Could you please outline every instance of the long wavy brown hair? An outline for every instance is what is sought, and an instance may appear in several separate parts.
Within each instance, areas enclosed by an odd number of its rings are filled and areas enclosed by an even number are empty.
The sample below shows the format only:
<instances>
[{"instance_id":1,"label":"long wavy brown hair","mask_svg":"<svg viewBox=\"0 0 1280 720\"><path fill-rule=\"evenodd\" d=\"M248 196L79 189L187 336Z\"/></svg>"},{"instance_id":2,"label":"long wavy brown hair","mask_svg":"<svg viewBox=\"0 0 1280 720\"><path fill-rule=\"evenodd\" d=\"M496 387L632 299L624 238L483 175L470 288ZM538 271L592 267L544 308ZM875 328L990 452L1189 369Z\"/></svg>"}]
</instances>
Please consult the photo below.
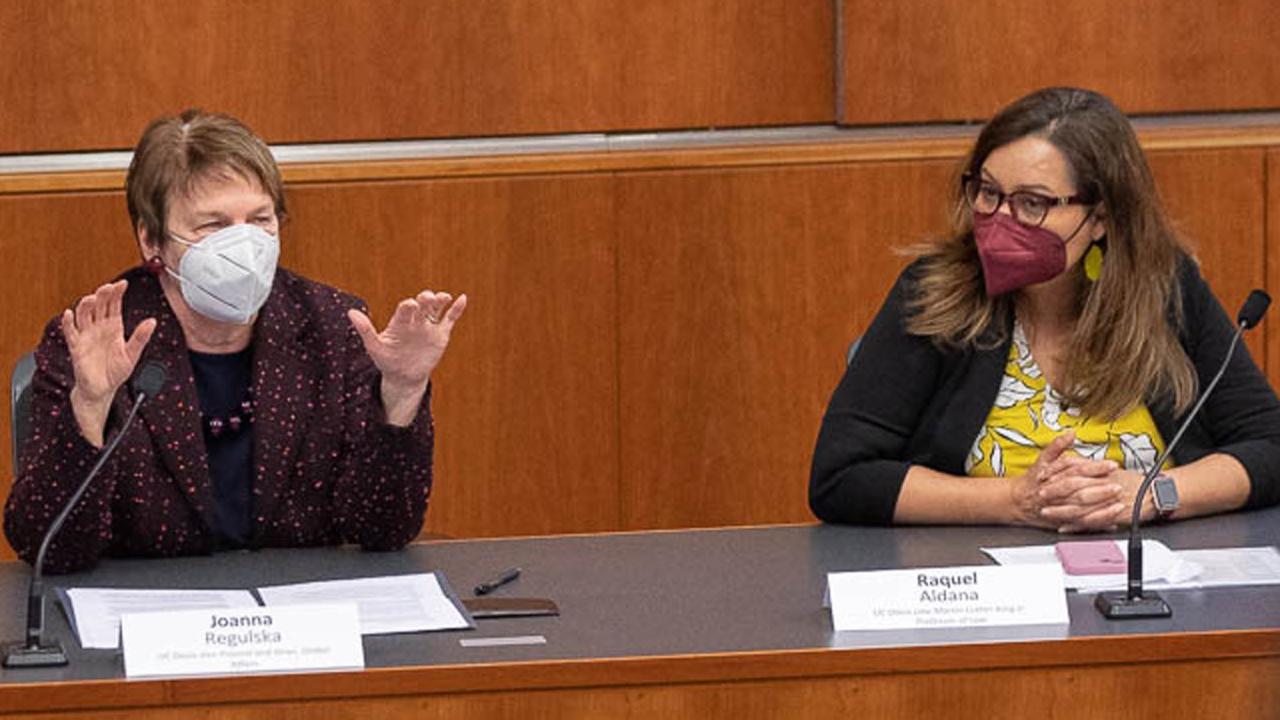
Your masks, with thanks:
<instances>
[{"instance_id":1,"label":"long wavy brown hair","mask_svg":"<svg viewBox=\"0 0 1280 720\"><path fill-rule=\"evenodd\" d=\"M1105 230L1105 258L1096 283L1083 278L1083 263L1077 263L1077 321L1068 349L1060 394L1065 402L1092 417L1113 418L1157 397L1171 399L1176 413L1187 409L1196 392L1196 375L1176 332L1183 316L1176 278L1180 259L1189 253L1172 228L1158 196L1151 170L1125 115L1105 96L1081 88L1044 88L1005 107L981 131L962 171L978 174L991 151L1031 134L1048 140L1063 154L1074 173L1078 193L1101 205ZM981 266L972 233L972 218L957 177L951 234L917 247L920 269L914 294L909 301L908 331L947 349L996 347L1006 342L1013 311L1012 293L990 298L985 293Z\"/></svg>"}]
</instances>

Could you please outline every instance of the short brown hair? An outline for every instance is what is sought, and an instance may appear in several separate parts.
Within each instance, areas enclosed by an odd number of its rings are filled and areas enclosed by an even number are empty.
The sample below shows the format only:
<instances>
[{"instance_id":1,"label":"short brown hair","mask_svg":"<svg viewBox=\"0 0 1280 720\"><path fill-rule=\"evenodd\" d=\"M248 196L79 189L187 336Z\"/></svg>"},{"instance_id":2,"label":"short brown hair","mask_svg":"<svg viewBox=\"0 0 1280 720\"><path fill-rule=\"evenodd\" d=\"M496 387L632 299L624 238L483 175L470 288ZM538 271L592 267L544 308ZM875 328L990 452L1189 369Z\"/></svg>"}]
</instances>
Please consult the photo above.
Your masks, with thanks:
<instances>
[{"instance_id":1,"label":"short brown hair","mask_svg":"<svg viewBox=\"0 0 1280 720\"><path fill-rule=\"evenodd\" d=\"M146 230L149 240L158 247L167 241L166 228L168 204L172 192L188 193L196 182L213 174L232 172L250 181L256 181L273 200L278 221L283 221L287 215L281 175L273 157L265 142L238 120L229 116L190 109L175 117L164 117L153 121L145 130L136 146L126 179L126 197L132 227L136 233L140 225Z\"/></svg>"}]
</instances>

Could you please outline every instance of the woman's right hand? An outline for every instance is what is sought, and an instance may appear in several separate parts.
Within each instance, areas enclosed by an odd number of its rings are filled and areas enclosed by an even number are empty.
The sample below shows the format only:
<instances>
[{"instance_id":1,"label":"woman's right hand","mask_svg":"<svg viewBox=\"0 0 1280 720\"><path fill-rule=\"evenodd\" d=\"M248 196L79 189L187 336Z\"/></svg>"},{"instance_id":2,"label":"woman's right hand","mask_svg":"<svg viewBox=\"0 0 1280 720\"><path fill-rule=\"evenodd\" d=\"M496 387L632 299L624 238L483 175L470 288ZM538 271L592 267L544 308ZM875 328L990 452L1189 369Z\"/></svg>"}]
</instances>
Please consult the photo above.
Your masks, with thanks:
<instances>
[{"instance_id":1,"label":"woman's right hand","mask_svg":"<svg viewBox=\"0 0 1280 720\"><path fill-rule=\"evenodd\" d=\"M1091 460L1069 451L1075 440L1075 432L1069 431L1057 437L1041 451L1034 463L1012 486L1013 504L1020 524L1063 531L1074 527L1083 518L1118 501L1121 488L1106 478L1118 468L1112 460ZM1059 479L1069 475L1075 480L1070 487L1074 494L1068 502L1062 493L1046 492L1046 482Z\"/></svg>"},{"instance_id":2,"label":"woman's right hand","mask_svg":"<svg viewBox=\"0 0 1280 720\"><path fill-rule=\"evenodd\" d=\"M122 300L127 287L127 281L121 280L100 287L92 294L82 297L73 309L64 310L61 320L61 327L69 350L74 372L75 383L70 394L71 405L82 434L94 447L102 447L106 422L115 393L128 380L156 326L156 320L149 318L140 323L128 339L123 338Z\"/></svg>"}]
</instances>

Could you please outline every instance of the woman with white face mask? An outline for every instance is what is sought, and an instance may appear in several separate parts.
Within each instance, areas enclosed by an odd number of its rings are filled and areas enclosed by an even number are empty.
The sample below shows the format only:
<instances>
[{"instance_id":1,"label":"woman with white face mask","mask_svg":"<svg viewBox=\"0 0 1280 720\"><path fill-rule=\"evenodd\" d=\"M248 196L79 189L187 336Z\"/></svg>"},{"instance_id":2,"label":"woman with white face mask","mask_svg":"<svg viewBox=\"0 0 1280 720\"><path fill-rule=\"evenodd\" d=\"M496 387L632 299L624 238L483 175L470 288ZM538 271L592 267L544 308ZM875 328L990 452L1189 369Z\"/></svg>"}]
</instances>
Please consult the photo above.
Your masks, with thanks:
<instances>
[{"instance_id":1,"label":"woman with white face mask","mask_svg":"<svg viewBox=\"0 0 1280 720\"><path fill-rule=\"evenodd\" d=\"M278 267L280 222L287 215L280 173L265 143L232 117L192 112L154 122L140 138L126 181L126 196L143 264L84 297L49 324L38 350L32 400L33 425L5 511L5 533L21 557L32 561L44 533L126 415L135 395L129 381L141 363L158 363L166 369L167 381L143 406L137 419L49 549L45 568L57 572L89 567L102 555L157 556L203 553L221 549L356 543L371 549L398 548L416 536L423 522L431 480L433 438L429 402L429 381L466 306L466 297L426 290L400 303L384 330L375 329L361 300Z\"/></svg>"},{"instance_id":2,"label":"woman with white face mask","mask_svg":"<svg viewBox=\"0 0 1280 720\"><path fill-rule=\"evenodd\" d=\"M817 517L831 522L1018 524L1065 532L1110 530L1129 522L1140 482L1226 355L1234 328L1166 219L1143 152L1127 119L1107 98L1085 89L1051 88L1032 93L999 112L980 133L955 185L953 231L923 248L900 278L865 335L827 409L814 453L809 502ZM1220 383L1158 476L1141 512L1144 519L1170 519L1280 503L1280 402L1243 347L1237 350Z\"/></svg>"}]
</instances>

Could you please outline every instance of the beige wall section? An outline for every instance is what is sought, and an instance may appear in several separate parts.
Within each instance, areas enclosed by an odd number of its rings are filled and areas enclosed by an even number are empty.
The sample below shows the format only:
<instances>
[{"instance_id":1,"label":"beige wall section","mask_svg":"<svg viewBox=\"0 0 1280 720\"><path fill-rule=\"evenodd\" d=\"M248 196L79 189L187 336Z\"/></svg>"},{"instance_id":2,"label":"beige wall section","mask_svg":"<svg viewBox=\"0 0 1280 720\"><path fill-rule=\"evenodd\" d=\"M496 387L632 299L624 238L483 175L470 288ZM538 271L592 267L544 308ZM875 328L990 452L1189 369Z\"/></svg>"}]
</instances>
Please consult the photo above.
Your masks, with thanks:
<instances>
[{"instance_id":1,"label":"beige wall section","mask_svg":"<svg viewBox=\"0 0 1280 720\"><path fill-rule=\"evenodd\" d=\"M945 195L966 141L904 138L874 142L656 151L605 157L568 156L378 163L286 168L294 218L285 230L285 264L365 297L381 321L398 299L424 286L469 292L472 303L437 379L438 479L427 530L462 536L496 535L808 520L805 497L809 458L822 410L841 372L844 347L869 321L905 259L893 251L945 225ZM59 309L137 259L119 192L75 192L74 178L0 178L0 305L0 367L9 368ZM1144 132L1160 188L1178 225L1195 239L1205 271L1230 313L1253 286L1277 288L1276 189L1277 127L1253 134L1209 128L1203 132ZM1274 318L1249 343L1278 381ZM10 475L8 453L0 457L0 496L7 494ZM100 186L102 174L88 174L83 185Z\"/></svg>"},{"instance_id":2,"label":"beige wall section","mask_svg":"<svg viewBox=\"0 0 1280 720\"><path fill-rule=\"evenodd\" d=\"M1280 19L1274 0L1235 0L1231 2L1156 2L1148 0L1078 0L1046 4L1004 0L975 3L964 0L838 0L840 19L839 122L856 125L986 118L997 108L1036 88L1051 85L1087 86L1107 94L1126 112L1137 114L1239 110L1280 109L1280 57L1277 53Z\"/></svg>"},{"instance_id":3,"label":"beige wall section","mask_svg":"<svg viewBox=\"0 0 1280 720\"><path fill-rule=\"evenodd\" d=\"M825 123L834 121L834 9L830 0L465 0L275 0L268 2L110 0L11 0L0 4L0 66L5 69L0 114L0 154L132 147L148 120L194 105L242 117L273 143Z\"/></svg>"}]
</instances>

